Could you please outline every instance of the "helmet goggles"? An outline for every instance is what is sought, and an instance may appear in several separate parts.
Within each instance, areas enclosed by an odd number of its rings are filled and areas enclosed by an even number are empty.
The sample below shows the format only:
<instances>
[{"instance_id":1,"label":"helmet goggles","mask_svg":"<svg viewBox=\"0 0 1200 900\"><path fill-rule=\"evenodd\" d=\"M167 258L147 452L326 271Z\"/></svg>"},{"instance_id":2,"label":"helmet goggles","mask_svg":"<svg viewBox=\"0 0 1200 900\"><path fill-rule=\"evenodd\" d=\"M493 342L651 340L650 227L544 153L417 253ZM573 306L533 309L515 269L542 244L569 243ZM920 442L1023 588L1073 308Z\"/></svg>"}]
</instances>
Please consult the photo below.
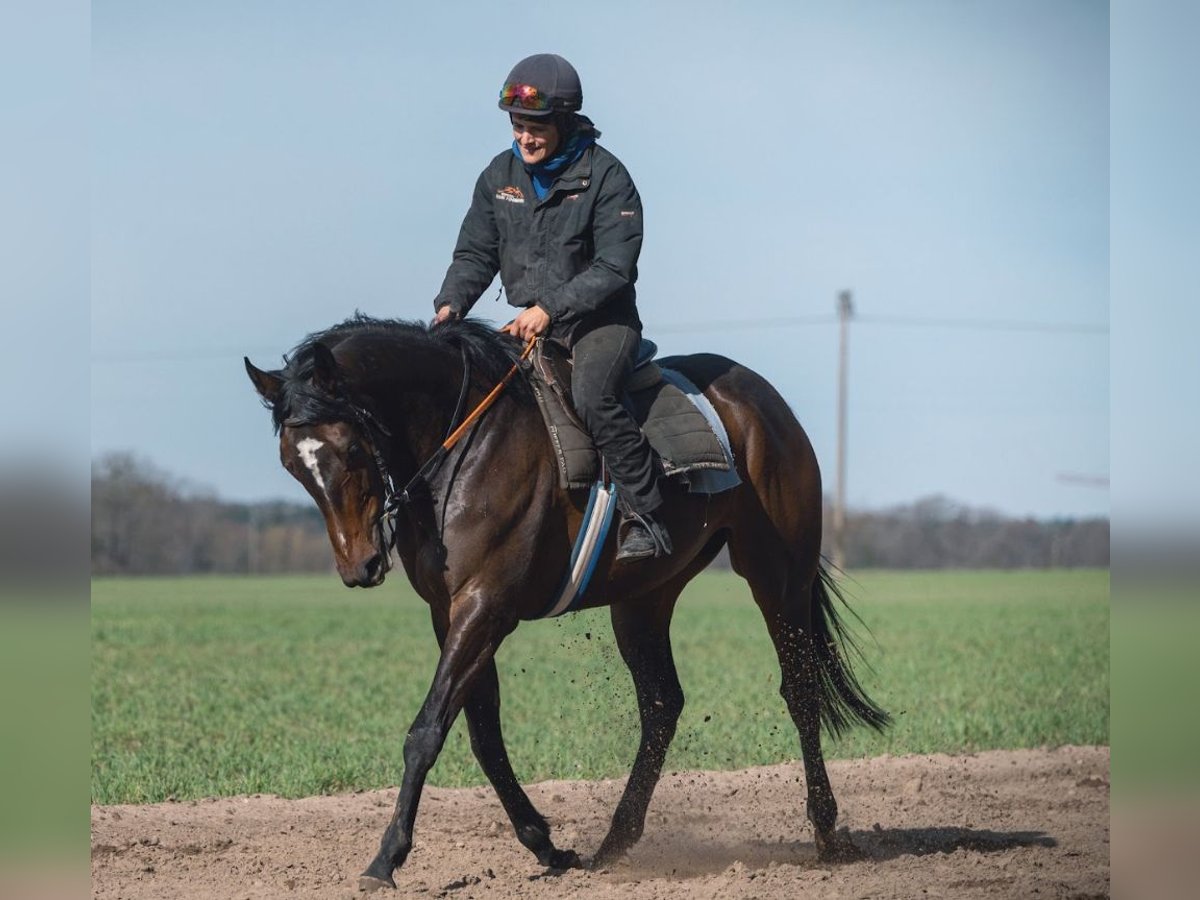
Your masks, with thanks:
<instances>
[{"instance_id":1,"label":"helmet goggles","mask_svg":"<svg viewBox=\"0 0 1200 900\"><path fill-rule=\"evenodd\" d=\"M522 111L534 114L546 114L552 112L554 108L553 98L533 85L517 82L510 82L505 84L500 93L500 105L513 111Z\"/></svg>"}]
</instances>

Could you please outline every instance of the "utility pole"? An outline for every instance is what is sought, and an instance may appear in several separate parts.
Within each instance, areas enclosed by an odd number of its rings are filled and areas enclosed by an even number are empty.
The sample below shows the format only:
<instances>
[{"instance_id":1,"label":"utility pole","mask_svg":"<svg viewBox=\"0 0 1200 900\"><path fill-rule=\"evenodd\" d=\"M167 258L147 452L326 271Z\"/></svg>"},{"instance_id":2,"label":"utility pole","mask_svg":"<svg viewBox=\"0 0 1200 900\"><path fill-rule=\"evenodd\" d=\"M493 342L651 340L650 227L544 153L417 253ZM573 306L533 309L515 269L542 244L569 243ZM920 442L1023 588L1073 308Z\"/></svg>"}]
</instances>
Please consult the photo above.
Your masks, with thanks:
<instances>
[{"instance_id":1,"label":"utility pole","mask_svg":"<svg viewBox=\"0 0 1200 900\"><path fill-rule=\"evenodd\" d=\"M839 336L839 359L837 413L836 478L833 518L833 564L839 568L844 568L845 561L844 546L846 465L846 420L848 352L848 325L853 313L852 294L845 289L838 294Z\"/></svg>"}]
</instances>

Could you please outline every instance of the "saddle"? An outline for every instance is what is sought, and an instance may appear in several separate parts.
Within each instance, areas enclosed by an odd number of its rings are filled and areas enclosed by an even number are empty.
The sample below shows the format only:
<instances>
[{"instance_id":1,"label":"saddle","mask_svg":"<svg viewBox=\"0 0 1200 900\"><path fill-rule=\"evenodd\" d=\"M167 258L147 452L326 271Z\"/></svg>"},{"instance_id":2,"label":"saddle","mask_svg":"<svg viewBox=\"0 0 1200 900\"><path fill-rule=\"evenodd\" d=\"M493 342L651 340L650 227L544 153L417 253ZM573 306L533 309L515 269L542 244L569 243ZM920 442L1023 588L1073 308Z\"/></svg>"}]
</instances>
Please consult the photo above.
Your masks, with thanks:
<instances>
[{"instance_id":1,"label":"saddle","mask_svg":"<svg viewBox=\"0 0 1200 900\"><path fill-rule=\"evenodd\" d=\"M681 374L661 367L653 360L658 348L652 341L642 339L632 375L628 379L624 404L646 436L666 476L682 476L698 472L729 473L717 483L688 479L692 489L711 494L739 483L722 426L710 404ZM551 341L541 340L531 357L528 376L555 451L561 487L570 489L591 487L600 477L600 459L589 434L573 408L571 388L571 361L566 351ZM689 393L702 400L713 423Z\"/></svg>"}]
</instances>

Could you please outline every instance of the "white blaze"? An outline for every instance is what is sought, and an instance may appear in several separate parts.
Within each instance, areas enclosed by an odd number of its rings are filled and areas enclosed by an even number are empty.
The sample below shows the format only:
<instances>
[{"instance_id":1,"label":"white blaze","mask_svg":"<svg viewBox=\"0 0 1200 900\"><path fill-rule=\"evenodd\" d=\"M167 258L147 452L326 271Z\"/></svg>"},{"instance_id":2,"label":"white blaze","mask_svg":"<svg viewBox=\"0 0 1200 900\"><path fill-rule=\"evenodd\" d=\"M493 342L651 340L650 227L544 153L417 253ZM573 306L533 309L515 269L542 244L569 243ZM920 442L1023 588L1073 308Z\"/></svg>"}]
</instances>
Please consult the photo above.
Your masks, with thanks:
<instances>
[{"instance_id":1,"label":"white blaze","mask_svg":"<svg viewBox=\"0 0 1200 900\"><path fill-rule=\"evenodd\" d=\"M323 442L311 437L299 441L296 445L300 459L312 474L316 483L321 490L325 491L325 484L318 465L317 451L324 446Z\"/></svg>"}]
</instances>

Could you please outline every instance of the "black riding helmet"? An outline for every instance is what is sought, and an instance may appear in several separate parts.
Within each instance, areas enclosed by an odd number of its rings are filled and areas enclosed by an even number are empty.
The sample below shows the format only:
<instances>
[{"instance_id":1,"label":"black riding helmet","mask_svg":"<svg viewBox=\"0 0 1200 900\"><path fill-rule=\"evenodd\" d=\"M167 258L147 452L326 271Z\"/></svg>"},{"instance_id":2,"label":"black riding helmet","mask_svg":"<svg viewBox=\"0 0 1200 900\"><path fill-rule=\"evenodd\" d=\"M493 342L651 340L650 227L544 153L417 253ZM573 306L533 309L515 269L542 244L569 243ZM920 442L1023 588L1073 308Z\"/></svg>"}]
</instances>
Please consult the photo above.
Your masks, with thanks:
<instances>
[{"instance_id":1,"label":"black riding helmet","mask_svg":"<svg viewBox=\"0 0 1200 900\"><path fill-rule=\"evenodd\" d=\"M542 117L574 113L582 107L583 96L580 79L574 67L562 57L555 54L535 54L520 61L510 72L500 93L499 106L504 111L532 117Z\"/></svg>"}]
</instances>

